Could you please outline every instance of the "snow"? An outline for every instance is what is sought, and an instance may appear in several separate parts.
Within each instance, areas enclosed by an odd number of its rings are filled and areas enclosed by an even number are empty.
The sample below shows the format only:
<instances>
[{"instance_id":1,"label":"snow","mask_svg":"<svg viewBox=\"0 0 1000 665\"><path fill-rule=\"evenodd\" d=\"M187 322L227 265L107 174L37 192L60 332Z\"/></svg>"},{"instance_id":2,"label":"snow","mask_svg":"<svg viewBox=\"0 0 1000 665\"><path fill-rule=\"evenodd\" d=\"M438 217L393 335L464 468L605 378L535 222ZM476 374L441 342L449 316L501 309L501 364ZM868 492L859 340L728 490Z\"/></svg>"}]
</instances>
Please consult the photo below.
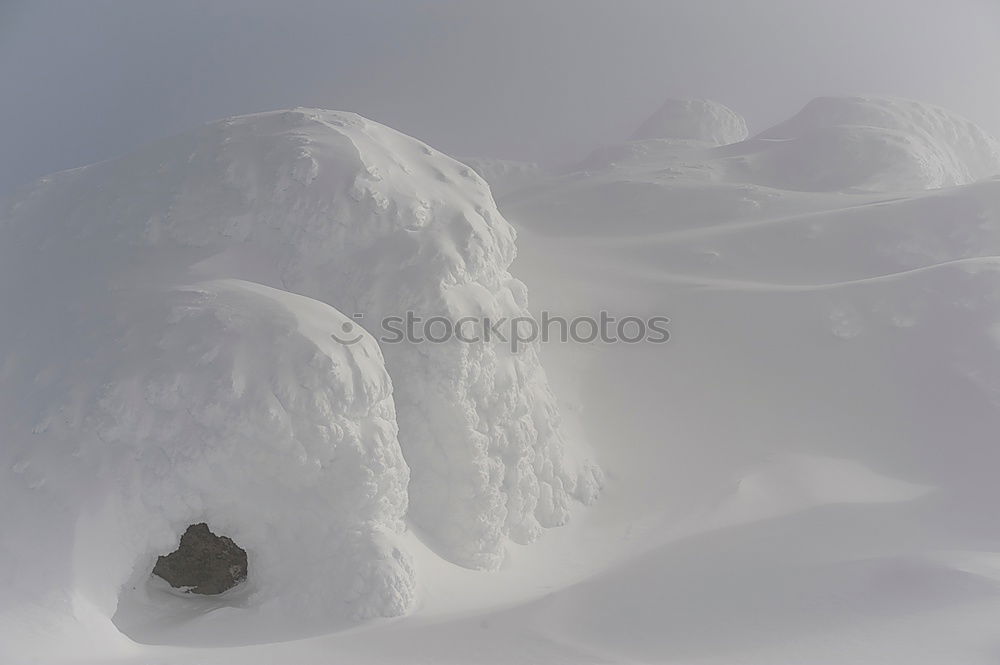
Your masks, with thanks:
<instances>
[{"instance_id":1,"label":"snow","mask_svg":"<svg viewBox=\"0 0 1000 665\"><path fill-rule=\"evenodd\" d=\"M675 163L686 155L697 154L712 148L740 143L747 139L748 133L746 122L738 113L717 102L701 99L690 100L678 99L669 99L641 125L627 142L600 146L592 151L573 171L586 171L603 169L618 163L652 159L662 163L665 159Z\"/></svg>"},{"instance_id":2,"label":"snow","mask_svg":"<svg viewBox=\"0 0 1000 665\"><path fill-rule=\"evenodd\" d=\"M700 173L704 178L763 186L785 191L822 192L900 192L933 189L969 184L1000 174L1000 142L973 123L949 111L930 104L888 97L821 97L810 102L795 116L748 139L744 123L737 115L733 121L727 108L708 102L670 102L628 142L599 148L578 166L582 170L600 170L612 165L644 162L685 178ZM645 128L665 113L667 128L657 131Z\"/></svg>"},{"instance_id":3,"label":"snow","mask_svg":"<svg viewBox=\"0 0 1000 665\"><path fill-rule=\"evenodd\" d=\"M118 594L124 588L139 597L166 593L146 585L156 556L173 550L186 526L204 520L249 551L251 575L231 610L235 615L249 610L260 625L293 618L306 623L322 616L325 626L348 619L401 614L413 603L414 583L411 561L393 541L403 531L408 471L398 444L390 381L377 344L370 336L351 346L337 345L327 332L349 321L341 313L317 301L240 280L222 280L165 290L151 289L129 294L113 325L100 327L86 358L73 357L68 364L39 368L29 356L22 371L41 372L35 380L62 398L43 411L30 434L22 434L4 451L18 461L4 487L10 496L3 530L24 552L4 583L11 606L64 595L87 605L108 619L126 599ZM70 330L86 336L97 321L84 319ZM41 543L47 543L45 557L37 556Z\"/></svg>"},{"instance_id":4,"label":"snow","mask_svg":"<svg viewBox=\"0 0 1000 665\"><path fill-rule=\"evenodd\" d=\"M377 335L387 315L526 315L526 288L506 270L514 256L514 231L500 215L484 182L472 170L417 141L352 114L306 109L228 119L153 145L126 157L47 178L10 201L3 222L4 321L0 338L8 352L0 383L5 409L4 426L7 506L3 524L17 550L6 554L10 608L26 603L52 609L48 595L78 597L135 638L147 632L135 618L164 594L144 583L157 555L172 551L186 525L203 521L249 551L248 589L234 596L230 622L252 624L263 638L278 617L304 631L318 616L324 629L344 621L402 614L413 605L415 571L397 538L407 521L438 554L461 565L494 569L503 562L508 542L531 543L546 528L566 523L573 498L592 502L601 484L598 468L567 453L557 409L534 345L514 352L502 344L379 344L370 336L344 346L334 339L360 336L354 313ZM61 555L30 559L41 548Z\"/></svg>"},{"instance_id":5,"label":"snow","mask_svg":"<svg viewBox=\"0 0 1000 665\"><path fill-rule=\"evenodd\" d=\"M499 211L480 176L422 144L351 114L303 110L227 120L113 162L54 176L12 200L0 226L1 343L3 415L3 582L0 653L16 663L27 653L45 662L196 663L677 663L709 665L984 664L995 662L1000 545L995 522L1000 409L1000 182L992 165L993 140L955 115L925 104L868 97L817 100L791 120L738 144L650 138L614 145L565 174L537 174L499 196ZM331 343L328 333L364 311L363 325L402 307L457 315L469 311L658 314L671 317L669 344L549 344L514 355L503 349ZM180 598L139 578L188 521L206 513L252 554L245 594L213 600ZM346 547L352 554L318 565L330 579L264 565L268 556L306 557L283 540L301 532L309 549ZM324 466L330 449L316 422L343 421L355 455ZM240 436L231 482L266 477L252 492L230 492L214 453ZM162 445L178 427L197 428L215 444ZM185 474L152 449L207 460ZM605 472L601 497L589 507L598 478L582 460L591 451ZM565 490L564 503L536 502L545 484ZM350 579L366 590L343 607L341 589ZM267 416L272 395L299 406ZM531 545L538 528L569 519ZM318 483L324 472L343 480L336 489ZM112 454L126 444L144 456ZM465 494L450 504L441 489ZM505 375L521 379L495 392Z\"/></svg>"},{"instance_id":6,"label":"snow","mask_svg":"<svg viewBox=\"0 0 1000 665\"><path fill-rule=\"evenodd\" d=\"M968 184L1000 173L1000 142L971 122L942 108L910 100L879 97L826 97L813 100L796 116L758 135L755 140L773 143L764 149L755 169L769 182L777 178L788 188L821 191L854 188L872 191L892 191L929 189ZM816 160L816 155L824 155L821 163Z\"/></svg>"},{"instance_id":7,"label":"snow","mask_svg":"<svg viewBox=\"0 0 1000 665\"><path fill-rule=\"evenodd\" d=\"M640 126L632 136L632 140L662 139L697 142L715 146L727 145L745 140L749 136L745 120L733 110L717 102L704 99L668 99L661 107Z\"/></svg>"},{"instance_id":8,"label":"snow","mask_svg":"<svg viewBox=\"0 0 1000 665\"><path fill-rule=\"evenodd\" d=\"M476 157L474 158L461 158L462 162L470 167L488 183L494 196L498 197L529 185L545 176L545 170L537 163Z\"/></svg>"}]
</instances>

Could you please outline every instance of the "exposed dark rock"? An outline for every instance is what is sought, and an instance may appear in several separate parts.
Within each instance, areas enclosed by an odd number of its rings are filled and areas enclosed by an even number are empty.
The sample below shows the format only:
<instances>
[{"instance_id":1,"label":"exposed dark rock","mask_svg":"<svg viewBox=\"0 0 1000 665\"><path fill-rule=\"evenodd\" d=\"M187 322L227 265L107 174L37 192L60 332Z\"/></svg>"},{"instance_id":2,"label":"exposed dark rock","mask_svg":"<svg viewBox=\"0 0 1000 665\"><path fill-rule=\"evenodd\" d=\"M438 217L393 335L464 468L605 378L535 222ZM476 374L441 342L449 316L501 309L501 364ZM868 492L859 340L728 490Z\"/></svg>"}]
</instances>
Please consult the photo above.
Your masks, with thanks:
<instances>
[{"instance_id":1,"label":"exposed dark rock","mask_svg":"<svg viewBox=\"0 0 1000 665\"><path fill-rule=\"evenodd\" d=\"M237 585L246 578L248 569L246 552L227 537L214 535L205 523L190 525L182 536L177 550L158 559L152 573L167 581L174 588L186 588L189 592L208 595L219 594Z\"/></svg>"}]
</instances>

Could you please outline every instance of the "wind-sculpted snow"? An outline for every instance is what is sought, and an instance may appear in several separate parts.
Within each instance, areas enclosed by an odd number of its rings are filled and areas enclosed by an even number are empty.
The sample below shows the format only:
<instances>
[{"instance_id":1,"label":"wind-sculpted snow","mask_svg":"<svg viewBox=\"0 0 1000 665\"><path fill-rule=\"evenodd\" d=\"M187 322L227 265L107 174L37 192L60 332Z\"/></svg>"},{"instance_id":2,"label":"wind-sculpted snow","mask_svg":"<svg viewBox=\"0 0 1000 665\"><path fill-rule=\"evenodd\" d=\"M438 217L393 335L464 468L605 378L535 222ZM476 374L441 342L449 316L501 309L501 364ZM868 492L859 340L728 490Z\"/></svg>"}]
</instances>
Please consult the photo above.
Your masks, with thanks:
<instances>
[{"instance_id":1,"label":"wind-sculpted snow","mask_svg":"<svg viewBox=\"0 0 1000 665\"><path fill-rule=\"evenodd\" d=\"M78 523L97 552L78 547L83 566L117 543L134 542L135 580L144 580L153 562L149 552L164 553L175 547L180 527L206 520L249 551L253 602L280 613L294 611L311 616L392 616L407 610L413 598L413 572L406 556L392 544L392 534L402 531L408 470L398 445L390 382L376 343L369 336L349 347L334 342L328 332L349 320L323 303L251 283L234 280L201 284L165 294L153 294L125 316L138 322L116 343L123 352L104 355L114 367L94 406L84 405L86 433L97 438L91 452L115 482L106 507ZM109 533L101 533L101 523L115 525Z\"/></svg>"},{"instance_id":2,"label":"wind-sculpted snow","mask_svg":"<svg viewBox=\"0 0 1000 665\"><path fill-rule=\"evenodd\" d=\"M852 188L877 191L920 190L967 184L1000 174L1000 142L973 123L949 111L929 104L901 99L870 97L825 97L812 100L798 115L754 137L762 144L758 155L750 155L751 170L769 184L780 187L812 191L832 191Z\"/></svg>"},{"instance_id":3,"label":"wind-sculpted snow","mask_svg":"<svg viewBox=\"0 0 1000 665\"><path fill-rule=\"evenodd\" d=\"M170 290L142 289L113 297L115 306L69 319L67 333L91 338L75 354L34 357L26 353L4 372L5 393L20 386L37 400L46 397L30 433L6 430L4 453L15 475L5 483L4 537L37 551L32 559L13 562L18 577L7 580L12 562L4 556L4 585L19 602L64 594L83 598L107 618L115 614L121 588L143 594L156 556L172 551L188 524L206 522L249 552L249 576L239 594L265 619L331 620L400 615L412 604L415 586L410 558L394 544L406 513L408 469L398 445L391 384L377 344L367 335L352 346L337 344L328 333L350 320L326 304L249 282L225 279ZM39 546L51 537L52 547Z\"/></svg>"},{"instance_id":4,"label":"wind-sculpted snow","mask_svg":"<svg viewBox=\"0 0 1000 665\"><path fill-rule=\"evenodd\" d=\"M204 244L224 252L198 265L198 270L225 275L235 266L251 266L256 277L365 316L363 323L376 333L383 318L411 311L424 318L442 315L454 321L464 316L516 317L527 314L524 286L506 271L515 254L514 231L498 212L486 184L469 168L412 139L355 115L321 111L296 111L238 118L206 128L198 153L175 169L198 178L157 225L164 235L190 245ZM444 344L386 344L383 349L394 384L402 447L411 469L410 516L443 555L465 565L492 569L500 564L507 535L522 544L536 539L541 527L565 523L571 497L591 501L598 487L597 471L585 464L581 471L564 463L557 411L534 346L514 355L499 344L467 344L453 339ZM217 210L211 225L205 226L205 210ZM271 276L259 274L261 261L274 269Z\"/></svg>"},{"instance_id":5,"label":"wind-sculpted snow","mask_svg":"<svg viewBox=\"0 0 1000 665\"><path fill-rule=\"evenodd\" d=\"M719 146L740 142L747 138L748 132L745 120L733 110L717 102L701 99L691 100L669 99L635 131L632 140L665 139L700 143L712 146Z\"/></svg>"},{"instance_id":6,"label":"wind-sculpted snow","mask_svg":"<svg viewBox=\"0 0 1000 665\"><path fill-rule=\"evenodd\" d=\"M667 314L670 344L552 344L545 363L566 404L565 432L588 434L610 478L599 508L530 548L512 547L508 563L489 575L450 564L495 565L508 537L524 541L564 516L571 494L585 499L597 486L555 429L559 421L533 346L514 355L502 345L334 343L359 311L373 333L384 314L509 315L525 311L525 288L508 273L514 237L477 175L413 140L355 116L315 111L264 114L218 123L120 160L54 176L17 196L0 220L0 661L203 664L699 662L734 665L994 663L1000 559L995 534L1000 407L1000 179L969 166L972 184L931 191L871 192L865 188L929 186L928 169L971 165L993 145L946 113L908 102L829 100L761 137L722 147L680 138L636 140L604 150L575 172L542 174L501 198L504 214L523 231L518 267L541 311ZM183 526L202 520L249 551L249 579L217 600L173 594L147 577L155 556L174 548ZM394 614L411 607L411 616L341 631L351 617ZM835 139L794 159L796 141L812 132ZM842 138L869 136L857 155Z\"/></svg>"},{"instance_id":7,"label":"wind-sculpted snow","mask_svg":"<svg viewBox=\"0 0 1000 665\"><path fill-rule=\"evenodd\" d=\"M766 188L787 192L909 192L969 184L1000 175L1000 142L972 122L942 108L915 101L876 97L824 97L815 99L793 117L747 140L745 131L727 134L726 114L713 105L703 108L692 102L670 102L658 116L687 118L676 123L679 129L641 130L629 141L597 148L577 167L586 171L642 168L670 187L698 197L683 181L710 181ZM635 172L619 175L619 180L632 184L637 180ZM683 210L693 207L682 201L672 207ZM697 203L714 207L714 200Z\"/></svg>"},{"instance_id":8,"label":"wind-sculpted snow","mask_svg":"<svg viewBox=\"0 0 1000 665\"><path fill-rule=\"evenodd\" d=\"M546 527L566 523L572 499L593 500L600 482L596 467L565 458L558 412L534 345L513 353L502 344L378 344L370 336L344 346L329 336L356 337L354 313L376 334L385 315L525 316L525 287L506 270L515 256L514 231L497 211L487 186L471 169L410 138L353 114L298 109L223 120L116 160L54 175L17 194L0 219L4 362L0 370L5 508L0 526L13 537L0 556L13 599L82 596L110 617L122 585L146 579L157 555L171 551L187 524L201 522L248 550L247 604L266 612L356 617L402 614L414 599L414 570L395 538L407 519L440 555L470 567L497 568L509 539L528 544Z\"/></svg>"}]
</instances>

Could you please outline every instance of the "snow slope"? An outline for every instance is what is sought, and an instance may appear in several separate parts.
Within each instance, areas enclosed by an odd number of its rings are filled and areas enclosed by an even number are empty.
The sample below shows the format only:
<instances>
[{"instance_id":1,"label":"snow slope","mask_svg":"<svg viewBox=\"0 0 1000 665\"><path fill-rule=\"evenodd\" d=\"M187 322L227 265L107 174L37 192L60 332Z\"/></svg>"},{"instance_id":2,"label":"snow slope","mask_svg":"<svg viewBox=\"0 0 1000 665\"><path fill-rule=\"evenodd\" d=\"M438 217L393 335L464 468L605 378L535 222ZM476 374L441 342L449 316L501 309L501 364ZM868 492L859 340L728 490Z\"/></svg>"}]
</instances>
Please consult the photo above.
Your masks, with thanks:
<instances>
[{"instance_id":1,"label":"snow slope","mask_svg":"<svg viewBox=\"0 0 1000 665\"><path fill-rule=\"evenodd\" d=\"M839 146L819 143L802 170L827 175L816 181L787 166L759 171L755 159L790 142L760 138L715 148L653 139L634 141L569 173L546 177L499 198L500 210L518 229L519 254L513 269L532 287L531 307L566 314L669 315L671 339L667 344L550 344L538 350L559 403L565 437L590 444L607 475L601 499L588 509L570 505L574 520L530 547L508 544L505 565L488 574L454 566L412 530L393 542L414 561L414 608L409 616L286 642L248 635L209 642L225 608L176 608L169 622L131 595L119 608L138 622L133 645L104 633L58 662L271 663L667 663L713 665L922 665L995 663L1000 612L1000 536L993 508L1000 498L994 472L1000 462L1000 257L1000 179L977 167L958 139L920 119L942 118L934 108L895 101L871 103L887 116L866 126L900 133L906 145L945 145L952 154L925 152L928 170L911 172L912 156L884 143L886 160L845 160ZM197 266L202 283L224 268L236 279L247 262L229 251ZM945 186L918 173L957 173L959 161L969 171L962 185ZM18 611L15 624L47 635L43 618ZM87 291L62 279L53 289ZM947 120L971 137L980 130Z\"/></svg>"}]
</instances>

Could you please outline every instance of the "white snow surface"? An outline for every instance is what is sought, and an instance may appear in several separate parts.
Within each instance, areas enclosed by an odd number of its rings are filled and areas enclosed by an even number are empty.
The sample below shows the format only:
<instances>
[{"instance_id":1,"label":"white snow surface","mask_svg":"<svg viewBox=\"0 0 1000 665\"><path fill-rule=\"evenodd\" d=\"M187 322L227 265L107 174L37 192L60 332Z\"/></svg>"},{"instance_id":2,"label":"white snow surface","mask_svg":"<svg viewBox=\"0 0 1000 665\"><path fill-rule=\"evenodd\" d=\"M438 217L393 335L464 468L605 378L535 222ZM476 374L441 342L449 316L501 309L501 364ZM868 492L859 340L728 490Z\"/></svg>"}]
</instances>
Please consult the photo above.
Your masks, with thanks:
<instances>
[{"instance_id":1,"label":"white snow surface","mask_svg":"<svg viewBox=\"0 0 1000 665\"><path fill-rule=\"evenodd\" d=\"M972 122L937 106L904 99L856 96L852 97L824 97L813 100L794 117L758 135L755 140L770 143L762 151L753 169L767 182L780 182L782 186L813 191L840 190L850 188L877 191L929 189L968 184L1000 173L1000 142Z\"/></svg>"},{"instance_id":2,"label":"white snow surface","mask_svg":"<svg viewBox=\"0 0 1000 665\"><path fill-rule=\"evenodd\" d=\"M746 139L748 135L747 125L743 117L723 104L711 100L701 99L668 99L656 112L644 121L632 136L632 140L662 139L697 142L717 146L740 142Z\"/></svg>"},{"instance_id":3,"label":"white snow surface","mask_svg":"<svg viewBox=\"0 0 1000 665\"><path fill-rule=\"evenodd\" d=\"M370 493L353 494L374 516L360 535L372 556L327 565L380 591L366 596L366 607L388 614L394 600L411 605L405 618L309 627L298 617L251 622L243 598L190 601L149 585L121 594L112 625L112 582L134 568L141 545L101 541L113 556L99 557L83 535L125 532L81 515L114 515L66 503L77 487L110 494L66 458L71 430L82 451L103 450L91 426L60 425L104 411L61 406L88 403L117 371L167 377L166 358L180 371L215 336L237 336L242 324L214 323L220 302L236 306L266 331L299 320L281 355L316 353L321 366L347 358L308 332L345 320L325 302L350 315L355 302L326 295L335 285L374 303L392 300L343 283L316 255L291 240L305 216L281 217L280 191L270 226L228 215L223 230L196 236L197 223L162 222L179 211L220 210L219 198L157 204L157 225L112 186L99 166L57 176L16 200L0 226L4 349L2 396L5 457L1 466L5 566L0 660L70 663L326 664L331 662L488 664L667 663L709 665L989 665L996 662L1000 591L1000 533L997 529L1000 399L1000 179L990 174L989 140L967 144L980 131L933 107L898 100L852 99L814 102L815 109L846 109L843 115L808 112L751 140L720 147L658 139L631 141L569 173L544 176L502 196L488 229L518 228L517 272L532 288L531 307L563 314L669 315L671 338L667 344L550 344L535 350L559 399L566 460L590 447L607 475L600 500L590 507L566 503L574 520L529 547L509 543L503 566L489 573L455 565L454 552L418 528L396 533L405 468L397 463L376 345L350 375L373 392L354 393L382 435L357 439L365 450L385 453L384 506L364 502ZM851 158L840 140L815 142L797 163L781 151L812 131L852 136L859 126L867 136L894 136L865 143L883 161ZM407 448L401 392L390 345L382 345L399 415L399 449L417 476ZM402 263L387 240L344 272L379 280L366 262ZM150 151L150 169L198 181L206 170L176 166ZM418 181L398 176L388 210L407 210ZM245 150L233 172L266 171L267 153ZM454 186L479 202L484 185L472 175ZM285 368L277 350L263 350L254 367ZM397 139L385 159L406 162L408 139ZM191 323L154 314L192 305ZM98 343L90 333L153 329ZM157 530L168 541L192 512ZM310 270L293 269L295 251L313 257ZM264 260L275 245L287 247L289 261ZM200 139L191 139L175 160L186 163ZM164 196L178 184L142 181ZM343 468L372 469L368 453ZM498 247L512 234L493 231ZM948 172L954 183L925 176ZM399 287L384 276L385 295ZM127 534L142 541L151 527ZM59 182L76 188L54 196ZM141 467L143 457L115 463Z\"/></svg>"},{"instance_id":4,"label":"white snow surface","mask_svg":"<svg viewBox=\"0 0 1000 665\"><path fill-rule=\"evenodd\" d=\"M72 301L31 303L29 307L66 309L61 332L23 338L17 355L8 356L4 367L5 433L4 523L4 614L63 607L74 616L112 618L127 595L165 594L146 584L156 556L173 550L187 525L205 521L249 551L249 581L230 594L235 619L252 607L248 621L262 625L294 618L306 625L323 616L323 623L400 614L412 605L415 586L410 558L395 545L406 511L408 470L397 441L391 384L376 342L367 336L351 347L335 343L328 333L349 320L324 303L242 280L217 280L173 288L120 289L101 297L85 289L77 296L90 297L84 310ZM59 336L68 338L61 349L50 346ZM20 311L18 323L29 323L31 313ZM97 622L88 629L105 632L108 625Z\"/></svg>"},{"instance_id":5,"label":"white snow surface","mask_svg":"<svg viewBox=\"0 0 1000 665\"><path fill-rule=\"evenodd\" d=\"M383 316L526 316L526 288L506 270L514 257L514 231L497 211L488 187L471 169L404 135L353 114L303 109L229 119L162 141L126 157L48 177L11 199L3 216L0 394L3 398L5 577L5 612L26 604L46 607L66 596L111 618L123 589L137 588L131 606L147 605L145 582L156 556L171 551L187 524L204 521L249 551L248 587L233 599L259 627L279 616L332 621L403 614L414 599L414 570L395 538L408 521L438 554L465 566L493 569L502 563L509 540L529 544L546 527L565 524L573 497L592 501L601 475L592 464L567 458L556 406L533 345L514 353L504 344L378 344L351 322L354 312L378 335ZM361 340L343 346L330 335ZM124 628L134 617L116 617Z\"/></svg>"},{"instance_id":6,"label":"white snow surface","mask_svg":"<svg viewBox=\"0 0 1000 665\"><path fill-rule=\"evenodd\" d=\"M666 118L681 117L680 129L657 131L642 129L628 142L600 147L578 166L580 170L594 170L643 161L686 177L697 174L731 183L746 183L790 191L821 192L886 192L927 190L969 184L1000 174L1000 141L978 126L952 112L927 103L889 97L855 96L815 98L793 117L748 139L742 119L730 122L725 108L712 103L670 102L665 107ZM744 130L724 130L731 125Z\"/></svg>"}]
</instances>

